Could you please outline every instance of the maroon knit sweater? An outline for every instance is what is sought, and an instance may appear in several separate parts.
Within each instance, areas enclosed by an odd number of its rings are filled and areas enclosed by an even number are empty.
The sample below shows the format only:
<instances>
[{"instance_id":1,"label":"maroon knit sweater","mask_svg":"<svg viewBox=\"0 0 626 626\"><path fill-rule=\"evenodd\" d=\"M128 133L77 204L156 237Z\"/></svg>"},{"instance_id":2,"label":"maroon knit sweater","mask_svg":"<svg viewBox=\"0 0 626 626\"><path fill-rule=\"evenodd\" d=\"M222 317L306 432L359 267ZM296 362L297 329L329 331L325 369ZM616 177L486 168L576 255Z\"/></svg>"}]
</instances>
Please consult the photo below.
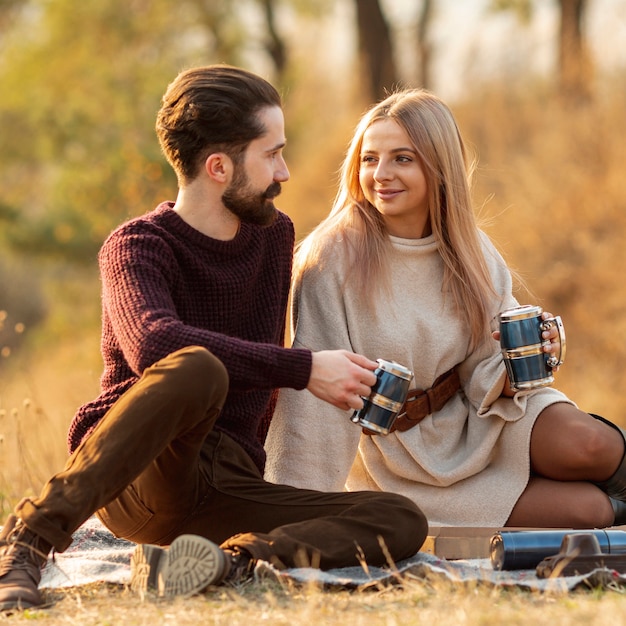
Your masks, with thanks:
<instances>
[{"instance_id":1,"label":"maroon knit sweater","mask_svg":"<svg viewBox=\"0 0 626 626\"><path fill-rule=\"evenodd\" d=\"M104 363L100 396L79 409L70 426L68 440L70 453L76 448L120 396L134 384L145 369L160 359L181 348L192 345L204 346L223 362L229 374L231 388L215 428L228 434L248 452L262 472L265 461L263 443L275 401L275 389L282 387L304 389L310 377L312 356L309 350L283 348L285 322L294 240L293 223L282 212L270 227L260 227L243 222L234 240L222 241L207 237L184 222L172 208L172 203L163 203L152 212L121 225L105 241L99 256L102 285L102 330L101 347Z\"/></svg>"}]
</instances>

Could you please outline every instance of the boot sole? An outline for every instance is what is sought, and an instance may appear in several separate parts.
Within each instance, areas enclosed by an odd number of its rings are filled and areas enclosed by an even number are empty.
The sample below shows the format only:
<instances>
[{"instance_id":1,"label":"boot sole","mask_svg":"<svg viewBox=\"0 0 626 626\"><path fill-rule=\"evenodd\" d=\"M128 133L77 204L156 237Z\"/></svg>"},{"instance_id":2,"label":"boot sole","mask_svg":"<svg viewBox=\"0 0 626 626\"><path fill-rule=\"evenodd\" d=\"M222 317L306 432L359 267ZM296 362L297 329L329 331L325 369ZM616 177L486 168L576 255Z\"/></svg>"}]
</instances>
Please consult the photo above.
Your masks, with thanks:
<instances>
[{"instance_id":1,"label":"boot sole","mask_svg":"<svg viewBox=\"0 0 626 626\"><path fill-rule=\"evenodd\" d=\"M215 544L206 538L195 535L181 535L175 539L167 550L158 546L147 544L137 546L131 558L131 590L144 591L148 589L157 589L160 596L170 599L176 597L187 597L201 592L210 585L222 583L230 568L229 561L223 551Z\"/></svg>"},{"instance_id":2,"label":"boot sole","mask_svg":"<svg viewBox=\"0 0 626 626\"><path fill-rule=\"evenodd\" d=\"M150 590L157 590L163 587L163 572L167 563L167 551L159 545L143 544L137 545L131 557L131 577L130 586L132 591L141 593Z\"/></svg>"}]
</instances>

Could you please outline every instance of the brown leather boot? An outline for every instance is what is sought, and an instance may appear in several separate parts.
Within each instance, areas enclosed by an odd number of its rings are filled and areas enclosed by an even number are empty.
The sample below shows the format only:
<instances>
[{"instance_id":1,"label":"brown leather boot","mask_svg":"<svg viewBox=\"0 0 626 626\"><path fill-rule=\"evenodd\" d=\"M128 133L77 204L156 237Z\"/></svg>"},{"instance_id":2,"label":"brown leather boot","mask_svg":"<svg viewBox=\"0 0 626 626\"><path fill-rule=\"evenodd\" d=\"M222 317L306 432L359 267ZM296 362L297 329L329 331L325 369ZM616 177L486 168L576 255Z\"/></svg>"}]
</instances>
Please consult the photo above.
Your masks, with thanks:
<instances>
[{"instance_id":1,"label":"brown leather boot","mask_svg":"<svg viewBox=\"0 0 626 626\"><path fill-rule=\"evenodd\" d=\"M45 565L52 546L32 531L19 519L11 515L4 526L0 535L0 611L21 610L41 605L43 601L38 588L41 577L41 570Z\"/></svg>"}]
</instances>

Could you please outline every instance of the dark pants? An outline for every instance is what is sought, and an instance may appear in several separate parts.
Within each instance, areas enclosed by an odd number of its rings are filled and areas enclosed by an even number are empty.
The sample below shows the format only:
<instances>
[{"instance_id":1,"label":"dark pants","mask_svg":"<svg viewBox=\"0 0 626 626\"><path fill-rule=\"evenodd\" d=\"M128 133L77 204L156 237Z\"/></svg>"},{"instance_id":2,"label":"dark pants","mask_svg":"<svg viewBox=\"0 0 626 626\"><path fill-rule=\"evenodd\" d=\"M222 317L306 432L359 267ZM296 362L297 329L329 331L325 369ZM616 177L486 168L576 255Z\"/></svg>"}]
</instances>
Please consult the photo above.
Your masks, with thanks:
<instances>
[{"instance_id":1,"label":"dark pants","mask_svg":"<svg viewBox=\"0 0 626 626\"><path fill-rule=\"evenodd\" d=\"M61 552L69 546L73 532L95 512L115 535L135 542L168 545L180 534L191 533L207 537L223 547L241 547L257 558L282 567L313 565L323 569L354 565L364 560L371 565L383 565L389 556L396 561L417 553L427 533L427 521L417 506L400 495L376 492L326 493L267 483L245 451L228 436L213 429L228 390L228 376L221 362L204 348L192 347L173 353L146 370L140 380L111 408L88 438L71 455L64 470L48 481L39 498L22 500L15 512L29 527Z\"/></svg>"}]
</instances>

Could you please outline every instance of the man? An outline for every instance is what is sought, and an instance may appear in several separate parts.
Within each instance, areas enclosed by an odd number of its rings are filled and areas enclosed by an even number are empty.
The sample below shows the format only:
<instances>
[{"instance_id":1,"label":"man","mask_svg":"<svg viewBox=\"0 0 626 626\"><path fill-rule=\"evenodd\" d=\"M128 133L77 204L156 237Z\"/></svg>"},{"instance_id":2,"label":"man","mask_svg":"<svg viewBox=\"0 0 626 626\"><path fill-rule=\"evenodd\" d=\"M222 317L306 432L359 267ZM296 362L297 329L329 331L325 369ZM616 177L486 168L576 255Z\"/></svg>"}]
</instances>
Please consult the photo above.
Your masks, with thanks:
<instances>
[{"instance_id":1,"label":"man","mask_svg":"<svg viewBox=\"0 0 626 626\"><path fill-rule=\"evenodd\" d=\"M50 478L39 497L22 499L3 529L0 563L0 609L26 608L40 604L40 570L51 550L64 551L70 544L73 532L94 512L114 534L139 544L131 560L133 588L158 587L161 596L189 595L215 584L247 574L256 560L263 559L281 567L313 564L323 568L386 562L386 550L397 561L419 550L428 528L419 508L400 495L377 493L319 493L265 482L263 441L278 387L302 388L346 410L360 408L374 381L375 361L344 351L317 352L282 346L294 240L293 224L272 203L289 175L283 156L284 126L280 97L271 84L249 72L227 66L211 66L183 71L168 88L157 118L157 132L163 151L178 176L178 199L119 227L106 239L99 256L102 281L104 370L100 397L79 409L69 429L70 457L63 471Z\"/></svg>"}]
</instances>

